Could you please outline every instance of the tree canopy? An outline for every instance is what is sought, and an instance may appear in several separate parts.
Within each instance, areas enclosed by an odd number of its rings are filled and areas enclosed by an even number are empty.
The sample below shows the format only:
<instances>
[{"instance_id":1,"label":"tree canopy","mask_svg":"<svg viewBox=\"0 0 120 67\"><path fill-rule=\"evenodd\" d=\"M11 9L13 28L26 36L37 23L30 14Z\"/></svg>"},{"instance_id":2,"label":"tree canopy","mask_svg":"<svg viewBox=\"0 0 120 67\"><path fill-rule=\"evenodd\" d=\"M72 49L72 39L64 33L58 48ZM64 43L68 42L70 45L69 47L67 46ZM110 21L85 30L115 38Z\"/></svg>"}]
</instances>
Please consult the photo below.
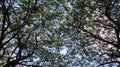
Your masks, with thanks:
<instances>
[{"instance_id":1,"label":"tree canopy","mask_svg":"<svg viewBox=\"0 0 120 67\"><path fill-rule=\"evenodd\" d=\"M22 66L45 67L43 66L52 67L78 67L76 66L85 67L97 67L120 66L120 12L120 1L118 0L0 0L0 66L5 67L17 67Z\"/></svg>"}]
</instances>

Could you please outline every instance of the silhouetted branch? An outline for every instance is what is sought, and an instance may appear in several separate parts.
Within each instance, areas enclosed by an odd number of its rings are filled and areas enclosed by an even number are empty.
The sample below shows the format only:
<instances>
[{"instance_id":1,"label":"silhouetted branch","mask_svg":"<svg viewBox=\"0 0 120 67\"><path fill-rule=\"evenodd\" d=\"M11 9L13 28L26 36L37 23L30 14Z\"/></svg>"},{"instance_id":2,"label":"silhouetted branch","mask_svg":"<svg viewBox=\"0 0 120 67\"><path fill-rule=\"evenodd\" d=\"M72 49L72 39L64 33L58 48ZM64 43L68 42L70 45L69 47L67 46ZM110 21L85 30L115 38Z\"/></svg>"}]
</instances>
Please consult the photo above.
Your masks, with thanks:
<instances>
[{"instance_id":1,"label":"silhouetted branch","mask_svg":"<svg viewBox=\"0 0 120 67\"><path fill-rule=\"evenodd\" d=\"M109 62L108 62L101 64L95 67L105 66L103 65L114 63L119 63L120 65L120 61L111 61Z\"/></svg>"}]
</instances>

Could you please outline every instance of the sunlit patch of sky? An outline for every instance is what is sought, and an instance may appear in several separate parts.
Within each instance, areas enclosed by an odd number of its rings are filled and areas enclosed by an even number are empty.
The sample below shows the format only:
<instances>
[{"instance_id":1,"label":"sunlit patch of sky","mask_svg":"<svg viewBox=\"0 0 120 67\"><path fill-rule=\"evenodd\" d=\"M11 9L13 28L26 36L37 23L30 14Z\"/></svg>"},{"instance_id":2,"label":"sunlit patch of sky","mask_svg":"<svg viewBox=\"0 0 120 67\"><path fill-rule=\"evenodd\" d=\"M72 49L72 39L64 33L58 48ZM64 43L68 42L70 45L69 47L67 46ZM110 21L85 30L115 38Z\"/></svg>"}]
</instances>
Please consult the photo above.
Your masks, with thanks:
<instances>
[{"instance_id":1,"label":"sunlit patch of sky","mask_svg":"<svg viewBox=\"0 0 120 67\"><path fill-rule=\"evenodd\" d=\"M56 48L47 46L43 46L43 48L48 50L50 52L56 53L57 52Z\"/></svg>"},{"instance_id":2,"label":"sunlit patch of sky","mask_svg":"<svg viewBox=\"0 0 120 67\"><path fill-rule=\"evenodd\" d=\"M65 55L67 54L68 48L65 46L60 47L63 49L60 50L60 54Z\"/></svg>"}]
</instances>

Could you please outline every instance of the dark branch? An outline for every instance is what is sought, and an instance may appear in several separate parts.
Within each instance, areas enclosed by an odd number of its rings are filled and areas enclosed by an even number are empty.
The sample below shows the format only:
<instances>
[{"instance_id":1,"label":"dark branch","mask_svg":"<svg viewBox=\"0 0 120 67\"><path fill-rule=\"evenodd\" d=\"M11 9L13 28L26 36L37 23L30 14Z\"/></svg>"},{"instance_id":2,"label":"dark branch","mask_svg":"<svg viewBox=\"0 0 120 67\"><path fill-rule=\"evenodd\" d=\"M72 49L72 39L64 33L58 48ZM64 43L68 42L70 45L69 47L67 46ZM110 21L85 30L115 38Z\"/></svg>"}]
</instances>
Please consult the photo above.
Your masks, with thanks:
<instances>
[{"instance_id":1,"label":"dark branch","mask_svg":"<svg viewBox=\"0 0 120 67\"><path fill-rule=\"evenodd\" d=\"M107 62L99 65L95 67L98 67L103 66L107 64L116 63L120 64L120 61L110 61L112 62Z\"/></svg>"}]
</instances>

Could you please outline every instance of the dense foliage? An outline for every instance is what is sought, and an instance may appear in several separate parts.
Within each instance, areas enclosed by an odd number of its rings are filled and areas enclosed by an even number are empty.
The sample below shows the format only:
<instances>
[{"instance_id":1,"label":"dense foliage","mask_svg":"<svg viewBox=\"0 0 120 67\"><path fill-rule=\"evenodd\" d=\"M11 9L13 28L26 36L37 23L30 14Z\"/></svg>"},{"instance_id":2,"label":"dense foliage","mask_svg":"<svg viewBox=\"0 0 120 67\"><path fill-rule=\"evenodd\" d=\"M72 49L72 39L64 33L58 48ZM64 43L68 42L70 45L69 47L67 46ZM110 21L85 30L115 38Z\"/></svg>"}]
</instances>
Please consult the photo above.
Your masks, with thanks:
<instances>
[{"instance_id":1,"label":"dense foliage","mask_svg":"<svg viewBox=\"0 0 120 67\"><path fill-rule=\"evenodd\" d=\"M102 66L111 64L111 66L116 66L118 65L119 67L120 59L119 61L120 55L120 19L119 21L120 17L120 1L118 0L98 0L90 1L92 0L87 1L89 0L86 0L82 1L77 1L74 3L72 15L71 15L73 18L73 22L68 24L71 26L73 26L73 27L78 29L79 28L82 35L87 37L89 38L89 42L93 44L91 46L97 47L96 48L96 50L93 50L101 55L98 57L103 56L101 57L106 59L102 60L102 63L100 63L100 67L102 65L104 65Z\"/></svg>"},{"instance_id":2,"label":"dense foliage","mask_svg":"<svg viewBox=\"0 0 120 67\"><path fill-rule=\"evenodd\" d=\"M120 1L118 0L0 0L0 66L4 67L8 67L12 66L13 67L18 66L16 67L23 66L35 66L60 67L72 67L76 66L85 67L116 66L120 66L120 15Z\"/></svg>"}]
</instances>

